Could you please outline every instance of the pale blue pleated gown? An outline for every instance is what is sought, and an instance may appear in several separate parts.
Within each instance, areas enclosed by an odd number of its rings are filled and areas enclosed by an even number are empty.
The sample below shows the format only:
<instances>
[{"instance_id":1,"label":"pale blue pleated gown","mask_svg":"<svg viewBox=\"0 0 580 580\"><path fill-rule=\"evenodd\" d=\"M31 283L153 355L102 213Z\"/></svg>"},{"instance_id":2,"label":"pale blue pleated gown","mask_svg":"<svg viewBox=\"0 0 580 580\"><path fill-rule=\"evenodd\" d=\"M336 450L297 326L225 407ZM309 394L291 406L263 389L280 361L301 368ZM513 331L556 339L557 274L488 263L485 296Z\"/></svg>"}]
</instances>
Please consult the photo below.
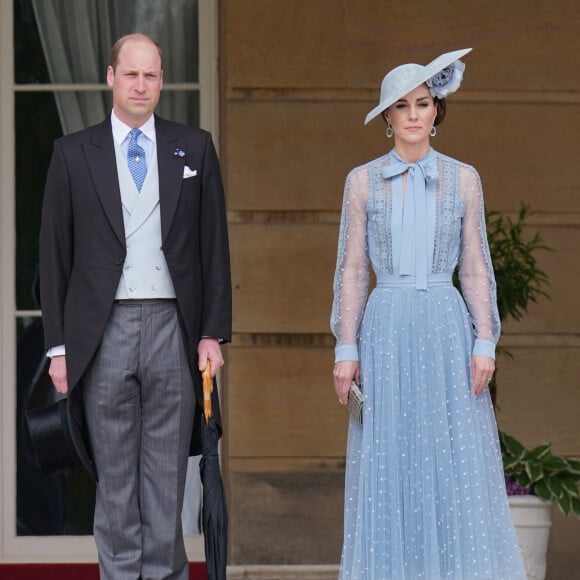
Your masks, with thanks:
<instances>
[{"instance_id":1,"label":"pale blue pleated gown","mask_svg":"<svg viewBox=\"0 0 580 580\"><path fill-rule=\"evenodd\" d=\"M417 164L406 164L394 151L350 172L346 183L340 233L331 327L337 339L336 360L360 360L364 396L363 427L352 422L349 426L345 491L344 536L340 578L356 580L522 580L526 578L507 501L494 412L487 391L476 398L472 392L470 362L472 354L493 356L500 331L495 285L485 231L483 200L478 173L471 167L431 150ZM464 300L451 283L451 274L458 264ZM376 276L376 285L367 301L370 264Z\"/></svg>"}]
</instances>

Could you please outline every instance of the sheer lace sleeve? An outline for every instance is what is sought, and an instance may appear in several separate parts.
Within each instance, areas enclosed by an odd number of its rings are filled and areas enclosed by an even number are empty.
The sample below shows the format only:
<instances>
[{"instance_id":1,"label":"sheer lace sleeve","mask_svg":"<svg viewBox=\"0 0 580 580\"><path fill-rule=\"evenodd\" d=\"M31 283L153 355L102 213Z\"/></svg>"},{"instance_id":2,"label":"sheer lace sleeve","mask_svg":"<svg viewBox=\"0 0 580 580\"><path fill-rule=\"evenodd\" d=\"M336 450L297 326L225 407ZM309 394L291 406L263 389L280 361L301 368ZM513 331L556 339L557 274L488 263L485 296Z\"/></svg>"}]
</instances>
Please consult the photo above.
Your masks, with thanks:
<instances>
[{"instance_id":1,"label":"sheer lace sleeve","mask_svg":"<svg viewBox=\"0 0 580 580\"><path fill-rule=\"evenodd\" d=\"M463 295L470 313L475 330L475 342L472 354L495 357L495 347L499 339L501 327L497 305L496 286L486 234L483 195L479 176L473 168L465 167L460 170L460 189L465 208L465 213L463 218L459 262L459 278Z\"/></svg>"},{"instance_id":2,"label":"sheer lace sleeve","mask_svg":"<svg viewBox=\"0 0 580 580\"><path fill-rule=\"evenodd\" d=\"M338 254L333 286L334 296L331 318L331 329L336 339L335 361L350 360L358 360L358 340L360 325L367 297L369 281L369 266L366 229L367 222L366 208L369 192L367 168L357 168L348 175L345 186L338 247Z\"/></svg>"}]
</instances>

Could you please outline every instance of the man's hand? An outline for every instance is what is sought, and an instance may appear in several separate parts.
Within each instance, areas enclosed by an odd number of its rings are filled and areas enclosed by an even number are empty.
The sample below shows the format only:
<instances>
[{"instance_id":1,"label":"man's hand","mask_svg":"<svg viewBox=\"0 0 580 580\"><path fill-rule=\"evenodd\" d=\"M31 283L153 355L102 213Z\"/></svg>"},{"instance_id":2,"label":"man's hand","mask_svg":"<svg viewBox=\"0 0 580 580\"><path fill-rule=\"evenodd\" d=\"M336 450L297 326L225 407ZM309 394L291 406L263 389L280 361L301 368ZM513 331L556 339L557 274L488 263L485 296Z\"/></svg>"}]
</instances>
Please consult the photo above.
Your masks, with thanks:
<instances>
[{"instance_id":1,"label":"man's hand","mask_svg":"<svg viewBox=\"0 0 580 580\"><path fill-rule=\"evenodd\" d=\"M60 356L54 356L51 360L49 371L49 375L57 391L62 394L68 393L68 387L66 363L66 357L62 355Z\"/></svg>"},{"instance_id":2,"label":"man's hand","mask_svg":"<svg viewBox=\"0 0 580 580\"><path fill-rule=\"evenodd\" d=\"M223 366L224 362L221 350L221 347L217 339L211 338L202 338L199 343L198 348L198 367L201 373L206 369L208 359L210 362L211 377L215 376L217 370Z\"/></svg>"}]
</instances>

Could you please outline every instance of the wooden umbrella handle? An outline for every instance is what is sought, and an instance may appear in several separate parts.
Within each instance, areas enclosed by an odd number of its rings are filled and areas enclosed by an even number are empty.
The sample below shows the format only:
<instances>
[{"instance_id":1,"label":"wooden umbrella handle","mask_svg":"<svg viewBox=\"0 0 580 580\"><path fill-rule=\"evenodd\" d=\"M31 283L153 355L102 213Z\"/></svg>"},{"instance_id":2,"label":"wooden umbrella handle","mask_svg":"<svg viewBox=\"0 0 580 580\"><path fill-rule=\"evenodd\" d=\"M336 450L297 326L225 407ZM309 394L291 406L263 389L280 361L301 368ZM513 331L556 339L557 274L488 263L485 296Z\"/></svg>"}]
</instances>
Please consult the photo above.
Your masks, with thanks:
<instances>
[{"instance_id":1,"label":"wooden umbrella handle","mask_svg":"<svg viewBox=\"0 0 580 580\"><path fill-rule=\"evenodd\" d=\"M204 417L207 426L209 419L212 415L212 410L211 395L213 391L213 380L211 374L210 362L208 359L205 370L202 372L203 388L203 397Z\"/></svg>"}]
</instances>

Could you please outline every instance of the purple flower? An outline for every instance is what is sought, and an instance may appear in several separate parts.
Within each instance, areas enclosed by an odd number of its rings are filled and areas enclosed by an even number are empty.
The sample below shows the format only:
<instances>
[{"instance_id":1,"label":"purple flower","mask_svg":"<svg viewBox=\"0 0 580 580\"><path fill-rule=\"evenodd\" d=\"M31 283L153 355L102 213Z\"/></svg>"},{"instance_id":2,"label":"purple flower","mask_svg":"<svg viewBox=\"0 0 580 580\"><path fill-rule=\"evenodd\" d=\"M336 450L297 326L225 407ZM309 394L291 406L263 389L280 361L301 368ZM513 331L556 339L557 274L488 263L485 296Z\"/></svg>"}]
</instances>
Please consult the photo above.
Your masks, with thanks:
<instances>
[{"instance_id":1,"label":"purple flower","mask_svg":"<svg viewBox=\"0 0 580 580\"><path fill-rule=\"evenodd\" d=\"M185 152L182 149L178 148L177 148L174 153L174 156L183 158L185 156Z\"/></svg>"},{"instance_id":2,"label":"purple flower","mask_svg":"<svg viewBox=\"0 0 580 580\"><path fill-rule=\"evenodd\" d=\"M512 476L504 475L505 482L507 495L529 495L534 493L531 487L522 487Z\"/></svg>"}]
</instances>

